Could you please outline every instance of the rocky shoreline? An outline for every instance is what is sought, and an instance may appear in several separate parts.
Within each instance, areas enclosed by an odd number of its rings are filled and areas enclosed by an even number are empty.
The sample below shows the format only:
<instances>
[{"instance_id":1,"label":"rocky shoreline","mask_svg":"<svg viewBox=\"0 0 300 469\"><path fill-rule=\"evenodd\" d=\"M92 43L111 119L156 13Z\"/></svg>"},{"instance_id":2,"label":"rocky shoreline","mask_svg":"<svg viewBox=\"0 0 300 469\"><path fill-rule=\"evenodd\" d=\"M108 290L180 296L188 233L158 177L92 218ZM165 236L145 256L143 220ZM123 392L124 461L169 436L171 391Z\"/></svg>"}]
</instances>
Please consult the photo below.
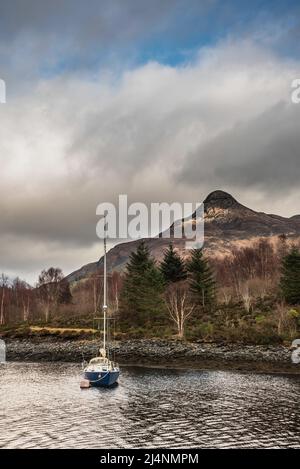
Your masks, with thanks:
<instances>
[{"instance_id":1,"label":"rocky shoreline","mask_svg":"<svg viewBox=\"0 0 300 469\"><path fill-rule=\"evenodd\" d=\"M300 374L300 365L294 365L291 361L291 353L288 347L280 346L270 346L208 343L191 343L178 341L154 340L141 339L124 341L115 343L111 349L114 359L123 365L137 365L169 367L177 367L188 366L201 369L227 369L245 371L291 373ZM74 362L81 362L89 359L97 353L97 343L93 341L81 341L40 339L30 340L11 339L6 341L8 361L47 362L51 361Z\"/></svg>"}]
</instances>

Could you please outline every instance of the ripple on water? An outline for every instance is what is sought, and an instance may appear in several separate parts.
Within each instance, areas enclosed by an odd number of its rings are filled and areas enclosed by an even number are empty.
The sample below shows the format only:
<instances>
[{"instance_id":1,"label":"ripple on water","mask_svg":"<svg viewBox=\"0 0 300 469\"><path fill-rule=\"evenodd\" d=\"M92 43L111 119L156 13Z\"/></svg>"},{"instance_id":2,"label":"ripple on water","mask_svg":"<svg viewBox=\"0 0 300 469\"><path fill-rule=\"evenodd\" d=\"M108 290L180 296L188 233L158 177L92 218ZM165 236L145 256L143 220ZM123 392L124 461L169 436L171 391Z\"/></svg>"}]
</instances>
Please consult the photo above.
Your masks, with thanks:
<instances>
[{"instance_id":1,"label":"ripple on water","mask_svg":"<svg viewBox=\"0 0 300 469\"><path fill-rule=\"evenodd\" d=\"M204 447L215 448L289 447L300 448L300 379L296 376L259 375L213 371L209 372L123 367L119 386L113 389L96 389L80 390L79 385L81 370L77 364L32 364L10 363L0 367L1 390L0 401L0 448L99 448L158 447L181 448Z\"/></svg>"}]
</instances>

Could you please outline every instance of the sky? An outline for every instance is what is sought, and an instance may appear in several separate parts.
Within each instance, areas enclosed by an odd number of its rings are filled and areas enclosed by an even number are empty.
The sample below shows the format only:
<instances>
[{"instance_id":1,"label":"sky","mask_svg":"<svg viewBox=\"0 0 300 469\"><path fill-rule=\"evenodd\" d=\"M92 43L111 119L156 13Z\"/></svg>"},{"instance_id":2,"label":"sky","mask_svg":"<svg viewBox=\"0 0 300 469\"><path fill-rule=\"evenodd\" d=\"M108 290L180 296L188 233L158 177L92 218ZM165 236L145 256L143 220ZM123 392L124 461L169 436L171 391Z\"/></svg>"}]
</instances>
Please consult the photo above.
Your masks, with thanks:
<instances>
[{"instance_id":1,"label":"sky","mask_svg":"<svg viewBox=\"0 0 300 469\"><path fill-rule=\"evenodd\" d=\"M209 192L218 189L228 191L242 203L256 210L288 216L300 214L300 106L291 101L291 82L300 76L300 1L151 0L89 0L85 2L77 0L0 0L0 79L5 80L7 93L6 104L0 104L0 272L35 283L41 270L50 266L61 267L66 274L101 257L102 245L96 234L96 206L102 202L116 202L119 194L127 194L130 202L201 202Z\"/></svg>"}]
</instances>

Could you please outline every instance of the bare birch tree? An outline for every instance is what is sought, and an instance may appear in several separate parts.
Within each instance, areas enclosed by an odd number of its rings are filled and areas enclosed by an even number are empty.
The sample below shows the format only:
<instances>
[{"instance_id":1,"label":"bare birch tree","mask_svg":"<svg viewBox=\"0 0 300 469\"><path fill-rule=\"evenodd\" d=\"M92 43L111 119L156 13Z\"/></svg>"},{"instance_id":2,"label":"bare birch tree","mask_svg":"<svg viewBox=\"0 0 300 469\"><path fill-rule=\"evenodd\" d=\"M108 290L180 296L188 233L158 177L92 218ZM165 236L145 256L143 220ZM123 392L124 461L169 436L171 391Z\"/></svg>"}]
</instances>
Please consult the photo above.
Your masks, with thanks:
<instances>
[{"instance_id":1,"label":"bare birch tree","mask_svg":"<svg viewBox=\"0 0 300 469\"><path fill-rule=\"evenodd\" d=\"M246 281L241 290L241 297L245 310L249 313L252 306L252 298L249 289L248 281L247 283Z\"/></svg>"},{"instance_id":2,"label":"bare birch tree","mask_svg":"<svg viewBox=\"0 0 300 469\"><path fill-rule=\"evenodd\" d=\"M177 283L171 284L168 288L165 295L165 300L168 312L171 319L176 325L178 333L179 338L184 338L185 324L189 317L194 313L195 305L190 303L190 300L188 290L186 283L178 282Z\"/></svg>"},{"instance_id":3,"label":"bare birch tree","mask_svg":"<svg viewBox=\"0 0 300 469\"><path fill-rule=\"evenodd\" d=\"M43 270L40 275L38 283L39 293L40 300L44 306L45 316L45 321L48 322L50 317L50 311L52 306L56 306L58 302L60 290L60 284L64 277L61 269L52 267L47 270Z\"/></svg>"},{"instance_id":4,"label":"bare birch tree","mask_svg":"<svg viewBox=\"0 0 300 469\"><path fill-rule=\"evenodd\" d=\"M3 272L0 278L1 295L0 312L0 325L4 325L5 321L4 306L5 296L8 284L8 277L3 274Z\"/></svg>"}]
</instances>

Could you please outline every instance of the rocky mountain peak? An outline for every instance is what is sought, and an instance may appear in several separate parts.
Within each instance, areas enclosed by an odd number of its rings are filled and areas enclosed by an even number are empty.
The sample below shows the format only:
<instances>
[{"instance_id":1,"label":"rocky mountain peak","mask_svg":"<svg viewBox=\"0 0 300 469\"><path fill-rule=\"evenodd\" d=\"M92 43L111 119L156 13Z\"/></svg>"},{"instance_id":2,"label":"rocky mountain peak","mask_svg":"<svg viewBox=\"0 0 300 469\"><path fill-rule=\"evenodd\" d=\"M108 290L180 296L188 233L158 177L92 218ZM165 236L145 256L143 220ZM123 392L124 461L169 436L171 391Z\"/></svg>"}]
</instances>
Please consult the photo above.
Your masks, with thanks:
<instances>
[{"instance_id":1,"label":"rocky mountain peak","mask_svg":"<svg viewBox=\"0 0 300 469\"><path fill-rule=\"evenodd\" d=\"M206 209L211 208L222 208L220 209L236 208L241 207L241 206L234 197L230 194L224 191L220 190L217 190L212 192L208 195L204 201L204 205Z\"/></svg>"},{"instance_id":2,"label":"rocky mountain peak","mask_svg":"<svg viewBox=\"0 0 300 469\"><path fill-rule=\"evenodd\" d=\"M216 190L208 195L204 201L205 215L204 221L205 227L205 238L204 249L208 257L217 257L230 255L233 249L249 245L261 237L267 237L271 239L285 233L289 239L300 240L300 215L288 218L276 215L271 215L261 212L257 212L241 204L230 194L221 190ZM109 251L107 257L109 269L123 272L132 251L136 250L140 240L118 244ZM170 242L168 238L157 237L144 239L152 255L159 263ZM70 274L67 278L69 282L74 282L88 277L102 266L101 261L89 264ZM187 255L184 238L173 239L173 243L178 251L183 257Z\"/></svg>"}]
</instances>

